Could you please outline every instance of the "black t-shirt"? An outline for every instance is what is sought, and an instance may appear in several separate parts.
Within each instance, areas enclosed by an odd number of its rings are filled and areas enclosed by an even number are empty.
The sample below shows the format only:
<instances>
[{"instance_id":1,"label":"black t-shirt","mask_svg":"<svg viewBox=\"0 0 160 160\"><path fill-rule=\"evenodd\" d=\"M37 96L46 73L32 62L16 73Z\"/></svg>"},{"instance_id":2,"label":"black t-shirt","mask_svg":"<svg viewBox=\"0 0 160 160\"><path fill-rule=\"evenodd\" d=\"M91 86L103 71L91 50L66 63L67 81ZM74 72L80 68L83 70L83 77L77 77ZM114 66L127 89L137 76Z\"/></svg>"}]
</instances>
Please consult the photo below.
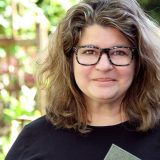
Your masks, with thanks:
<instances>
[{"instance_id":1,"label":"black t-shirt","mask_svg":"<svg viewBox=\"0 0 160 160\"><path fill-rule=\"evenodd\" d=\"M136 132L135 127L128 122L123 122L123 123L111 126L97 127L91 126L92 132L83 135L73 130L64 129L60 128L58 129L54 126L44 116L30 123L29 125L25 126L7 155L5 160L105 160L136 160L140 159L145 160L160 160L160 125L157 125L157 127L149 131L144 133ZM120 158L114 158L118 156Z\"/></svg>"}]
</instances>

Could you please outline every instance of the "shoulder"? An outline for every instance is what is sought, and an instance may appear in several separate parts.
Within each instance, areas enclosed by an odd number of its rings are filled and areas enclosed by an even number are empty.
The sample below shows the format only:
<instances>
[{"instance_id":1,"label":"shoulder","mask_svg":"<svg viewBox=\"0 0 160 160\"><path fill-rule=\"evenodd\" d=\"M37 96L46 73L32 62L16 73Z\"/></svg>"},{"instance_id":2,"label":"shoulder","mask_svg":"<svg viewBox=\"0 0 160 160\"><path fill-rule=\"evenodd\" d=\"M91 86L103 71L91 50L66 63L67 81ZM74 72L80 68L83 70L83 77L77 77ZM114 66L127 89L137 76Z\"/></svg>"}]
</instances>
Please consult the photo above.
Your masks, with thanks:
<instances>
[{"instance_id":1,"label":"shoulder","mask_svg":"<svg viewBox=\"0 0 160 160\"><path fill-rule=\"evenodd\" d=\"M154 128L149 131L154 134L158 134L160 137L160 120L155 126Z\"/></svg>"},{"instance_id":2,"label":"shoulder","mask_svg":"<svg viewBox=\"0 0 160 160\"><path fill-rule=\"evenodd\" d=\"M48 116L43 116L31 122L24 127L21 132L19 136L19 139L24 139L28 141L27 139L29 139L29 142L33 143L34 140L34 142L37 141L50 141L52 138L52 140L57 138L57 136L63 135L67 132L70 132L65 129L61 128L59 128L53 124L51 122L47 117Z\"/></svg>"},{"instance_id":3,"label":"shoulder","mask_svg":"<svg viewBox=\"0 0 160 160\"><path fill-rule=\"evenodd\" d=\"M44 116L40 117L35 120L31 122L25 126L24 127L21 132L20 135L23 136L21 135L25 135L29 136L30 134L32 135L37 134L35 135L44 134L41 132L49 132L47 131L55 128L55 126L45 117L47 116Z\"/></svg>"},{"instance_id":4,"label":"shoulder","mask_svg":"<svg viewBox=\"0 0 160 160\"><path fill-rule=\"evenodd\" d=\"M52 130L52 133L55 129L55 126L45 117L47 116L42 116L31 122L25 126L24 127L20 133L16 141L17 143L22 141L23 143L25 140L26 144L29 143L33 143L33 139L35 142L35 139L40 139L46 135Z\"/></svg>"},{"instance_id":5,"label":"shoulder","mask_svg":"<svg viewBox=\"0 0 160 160\"><path fill-rule=\"evenodd\" d=\"M52 136L55 131L55 127L52 123L47 120L46 116L43 116L33 121L24 127L14 143L10 149L7 155L5 160L13 160L13 157L18 160L21 159L26 159L26 156L29 160L30 159L29 157L33 155L31 154L38 153L40 150L41 152L41 146L46 145L46 143L51 141L51 139L55 139L55 136ZM27 153L29 154L26 154Z\"/></svg>"},{"instance_id":6,"label":"shoulder","mask_svg":"<svg viewBox=\"0 0 160 160\"><path fill-rule=\"evenodd\" d=\"M151 143L155 142L160 144L160 123L157 123L154 127L154 128L147 130L149 131L144 132L144 134L139 134L142 135L144 137L146 142L149 141L147 142Z\"/></svg>"},{"instance_id":7,"label":"shoulder","mask_svg":"<svg viewBox=\"0 0 160 160\"><path fill-rule=\"evenodd\" d=\"M31 143L32 143L37 139L42 139L40 138L44 137L52 130L54 131L55 126L53 125L52 124L46 117L47 116L42 116L31 122L25 126L24 127L18 136L14 144L18 145L22 143L27 146L28 145Z\"/></svg>"},{"instance_id":8,"label":"shoulder","mask_svg":"<svg viewBox=\"0 0 160 160\"><path fill-rule=\"evenodd\" d=\"M33 129L38 130L41 129L39 130L43 129L41 128L48 129L56 127L48 120L46 116L41 116L43 117L40 117L30 123L24 127L24 129L26 128L29 129Z\"/></svg>"}]
</instances>

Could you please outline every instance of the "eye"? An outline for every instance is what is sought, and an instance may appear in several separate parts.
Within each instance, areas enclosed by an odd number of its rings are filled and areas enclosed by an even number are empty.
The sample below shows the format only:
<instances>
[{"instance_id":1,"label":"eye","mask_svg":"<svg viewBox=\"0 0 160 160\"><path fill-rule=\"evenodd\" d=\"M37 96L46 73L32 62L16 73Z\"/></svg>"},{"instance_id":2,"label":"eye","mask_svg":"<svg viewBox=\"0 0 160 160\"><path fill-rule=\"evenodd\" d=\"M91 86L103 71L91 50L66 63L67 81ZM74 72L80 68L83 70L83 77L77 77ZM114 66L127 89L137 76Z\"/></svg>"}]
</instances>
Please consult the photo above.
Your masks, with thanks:
<instances>
[{"instance_id":1,"label":"eye","mask_svg":"<svg viewBox=\"0 0 160 160\"><path fill-rule=\"evenodd\" d=\"M113 55L117 56L115 55L119 56L123 56L127 55L126 52L119 50L115 51L111 54Z\"/></svg>"},{"instance_id":2,"label":"eye","mask_svg":"<svg viewBox=\"0 0 160 160\"><path fill-rule=\"evenodd\" d=\"M91 49L86 49L88 50L84 50L82 53L82 54L89 55L97 55L99 53L95 50Z\"/></svg>"},{"instance_id":3,"label":"eye","mask_svg":"<svg viewBox=\"0 0 160 160\"><path fill-rule=\"evenodd\" d=\"M129 50L125 48L121 49L114 49L110 51L110 55L113 56L129 56Z\"/></svg>"}]
</instances>

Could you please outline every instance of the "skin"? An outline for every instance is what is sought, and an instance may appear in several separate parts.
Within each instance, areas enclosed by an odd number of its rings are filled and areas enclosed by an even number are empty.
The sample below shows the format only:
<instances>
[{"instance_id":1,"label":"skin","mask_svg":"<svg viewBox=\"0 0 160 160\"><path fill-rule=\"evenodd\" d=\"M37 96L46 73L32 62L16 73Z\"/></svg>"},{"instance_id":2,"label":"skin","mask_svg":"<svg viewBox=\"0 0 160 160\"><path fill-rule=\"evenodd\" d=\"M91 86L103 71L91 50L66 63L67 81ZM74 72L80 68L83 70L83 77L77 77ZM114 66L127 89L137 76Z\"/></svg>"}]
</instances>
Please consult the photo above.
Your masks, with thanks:
<instances>
[{"instance_id":1,"label":"skin","mask_svg":"<svg viewBox=\"0 0 160 160\"><path fill-rule=\"evenodd\" d=\"M123 98L131 84L134 76L134 72L135 64L134 59L129 66L124 66L122 67L118 66L114 66L108 61L107 55L103 54L98 64L91 66L84 66L77 63L75 56L74 57L73 64L75 80L78 86L83 93L87 104L88 113L88 117L90 121L90 125L98 126L109 125L114 125L126 120L127 118L124 112L120 108L121 103ZM125 36L118 30L112 27L103 27L99 25L95 24L90 26L89 26L83 30L81 37L79 41L78 45L86 45L91 44L101 48L108 48L121 45L124 46L131 46L131 45Z\"/></svg>"}]
</instances>

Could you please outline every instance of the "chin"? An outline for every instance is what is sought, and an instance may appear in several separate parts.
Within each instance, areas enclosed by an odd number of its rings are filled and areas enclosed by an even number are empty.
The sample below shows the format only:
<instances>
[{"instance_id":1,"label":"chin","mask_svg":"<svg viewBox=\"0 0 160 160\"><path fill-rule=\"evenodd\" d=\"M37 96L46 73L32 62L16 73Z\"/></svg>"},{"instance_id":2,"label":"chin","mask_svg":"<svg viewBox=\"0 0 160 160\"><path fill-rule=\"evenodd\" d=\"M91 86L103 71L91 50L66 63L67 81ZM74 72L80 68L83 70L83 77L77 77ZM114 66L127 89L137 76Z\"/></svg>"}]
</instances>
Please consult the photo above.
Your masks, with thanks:
<instances>
[{"instance_id":1,"label":"chin","mask_svg":"<svg viewBox=\"0 0 160 160\"><path fill-rule=\"evenodd\" d=\"M117 98L113 96L106 96L108 97L104 96L95 96L95 99L98 101L109 102L116 101Z\"/></svg>"}]
</instances>

